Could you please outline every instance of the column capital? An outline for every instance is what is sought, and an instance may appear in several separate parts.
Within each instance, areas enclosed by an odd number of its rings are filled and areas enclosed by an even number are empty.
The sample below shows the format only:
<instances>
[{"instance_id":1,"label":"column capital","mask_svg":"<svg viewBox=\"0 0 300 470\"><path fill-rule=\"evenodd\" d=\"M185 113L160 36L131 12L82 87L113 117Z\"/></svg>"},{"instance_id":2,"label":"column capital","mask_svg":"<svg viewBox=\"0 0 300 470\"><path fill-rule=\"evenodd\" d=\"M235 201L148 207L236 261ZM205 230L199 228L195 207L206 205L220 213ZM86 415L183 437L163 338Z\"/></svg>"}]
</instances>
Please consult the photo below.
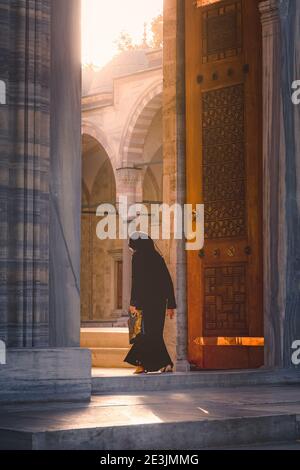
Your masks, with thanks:
<instances>
[{"instance_id":1,"label":"column capital","mask_svg":"<svg viewBox=\"0 0 300 470\"><path fill-rule=\"evenodd\" d=\"M280 14L279 6L280 0L264 0L259 2L259 8L261 15L261 22L263 26L265 26L279 22L279 18Z\"/></svg>"},{"instance_id":2,"label":"column capital","mask_svg":"<svg viewBox=\"0 0 300 470\"><path fill-rule=\"evenodd\" d=\"M142 172L141 168L126 166L128 167L123 167L116 169L117 189L118 194L126 195L136 193L137 188L138 184L141 180L141 172Z\"/></svg>"},{"instance_id":3,"label":"column capital","mask_svg":"<svg viewBox=\"0 0 300 470\"><path fill-rule=\"evenodd\" d=\"M136 167L132 166L125 166L116 169L116 175L120 183L131 184L136 184L140 176L141 172L141 168Z\"/></svg>"},{"instance_id":4,"label":"column capital","mask_svg":"<svg viewBox=\"0 0 300 470\"><path fill-rule=\"evenodd\" d=\"M141 199L142 175L142 169L137 167L131 166L125 166L117 169L116 170L117 194L117 199L121 196L126 196L128 199L128 203L132 204Z\"/></svg>"}]
</instances>

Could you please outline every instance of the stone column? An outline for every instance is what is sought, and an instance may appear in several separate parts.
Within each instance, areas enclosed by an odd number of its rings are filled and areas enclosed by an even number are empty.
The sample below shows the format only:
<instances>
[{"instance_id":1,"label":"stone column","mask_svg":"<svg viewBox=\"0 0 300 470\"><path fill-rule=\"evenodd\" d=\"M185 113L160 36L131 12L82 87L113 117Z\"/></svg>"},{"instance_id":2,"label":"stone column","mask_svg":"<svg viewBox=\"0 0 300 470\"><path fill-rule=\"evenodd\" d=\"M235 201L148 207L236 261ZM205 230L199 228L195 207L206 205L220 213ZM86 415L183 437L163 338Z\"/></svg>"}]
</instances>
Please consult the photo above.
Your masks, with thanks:
<instances>
[{"instance_id":1,"label":"stone column","mask_svg":"<svg viewBox=\"0 0 300 470\"><path fill-rule=\"evenodd\" d=\"M89 400L91 392L91 359L89 350L67 347L79 345L80 320L78 283L80 244L80 160L81 156L80 141L80 0L0 0L0 42L1 46L0 69L0 81L4 77L8 89L7 105L0 107L0 336L9 346L6 356L6 364L0 366L0 402ZM49 314L49 272L50 276L50 319Z\"/></svg>"},{"instance_id":2,"label":"stone column","mask_svg":"<svg viewBox=\"0 0 300 470\"><path fill-rule=\"evenodd\" d=\"M3 52L0 72L7 85L7 105L1 106L1 132L0 213L1 235L0 268L1 279L0 290L0 335L10 347L27 347L48 346L49 339L49 251L50 255L50 300L51 346L79 346L80 316L79 285L80 245L81 132L80 119L81 113L80 0L73 0L71 9L68 0L41 0L30 1L18 0L13 2L1 2L1 48ZM49 201L52 207L49 215Z\"/></svg>"},{"instance_id":3,"label":"stone column","mask_svg":"<svg viewBox=\"0 0 300 470\"><path fill-rule=\"evenodd\" d=\"M81 217L81 69L80 0L51 0L52 25L51 50L51 130L50 203L50 340L51 346L60 347L70 347L79 346L80 330L80 249Z\"/></svg>"},{"instance_id":4,"label":"stone column","mask_svg":"<svg viewBox=\"0 0 300 470\"><path fill-rule=\"evenodd\" d=\"M0 1L1 26L0 31L1 57L0 62L0 79L5 81L7 92L7 105L0 105L0 277L0 339L4 340L8 347L24 347L28 348L48 345L48 288L49 174L50 138L49 134L50 102L49 84L50 70L49 44L50 38L50 0L37 0L33 1L15 0L14 2Z\"/></svg>"},{"instance_id":5,"label":"stone column","mask_svg":"<svg viewBox=\"0 0 300 470\"><path fill-rule=\"evenodd\" d=\"M299 26L300 4L293 0L264 0L259 5L261 14L263 41L263 184L264 196L263 200L264 212L264 313L265 335L265 367L293 367L291 360L292 352L291 347L293 340L300 338L299 310L300 306L299 287L299 266L296 261L299 257L299 206L297 206L297 186L299 189L299 165L297 166L297 150L299 159L299 130L296 123L299 119L299 108L293 105L291 99L291 82L297 79L295 53L298 49L298 71L299 69Z\"/></svg>"},{"instance_id":6,"label":"stone column","mask_svg":"<svg viewBox=\"0 0 300 470\"><path fill-rule=\"evenodd\" d=\"M283 323L282 345L283 345L282 361L284 368L296 368L296 365L291 363L292 343L296 340L300 340L300 210L300 104L292 103L292 82L300 79L300 2L296 0L279 0L280 14L281 38L281 92L283 111L283 120L284 126L283 130L285 146L285 172L283 176L285 187L285 219L286 249L284 254L286 258L285 269L285 309Z\"/></svg>"},{"instance_id":7,"label":"stone column","mask_svg":"<svg viewBox=\"0 0 300 470\"><path fill-rule=\"evenodd\" d=\"M184 0L164 0L164 40L163 63L164 84L163 103L163 124L164 180L163 184L164 190L163 198L165 203L171 204L176 203L185 204L185 80L185 48L184 44L185 36L185 19ZM186 269L185 239L181 240L172 240L168 243L164 243L164 252L166 256L175 286L175 291L177 306L175 321L166 319L165 337L170 352L174 359L177 371L189 371L190 367L187 358L187 332Z\"/></svg>"},{"instance_id":8,"label":"stone column","mask_svg":"<svg viewBox=\"0 0 300 470\"><path fill-rule=\"evenodd\" d=\"M142 197L141 190L141 169L133 167L123 167L116 170L117 174L117 201L120 202L120 197L127 197L128 208L131 205L141 201ZM128 245L128 238L123 241L123 253L122 292L123 302L122 300L123 318L127 317L128 308L130 303L131 281L131 263L132 257ZM126 216L124 220L127 226L127 234L128 232L128 226L130 219Z\"/></svg>"},{"instance_id":9,"label":"stone column","mask_svg":"<svg viewBox=\"0 0 300 470\"><path fill-rule=\"evenodd\" d=\"M283 255L284 249L284 233L280 232L280 220L282 216L282 202L285 196L281 176L284 171L284 158L282 138L282 110L280 80L281 61L280 38L280 26L277 0L267 0L260 3L259 7L261 12L263 59L263 179L263 238L264 244L263 248L264 258L264 320L265 342L265 367L279 366L281 361L281 346L282 340L281 335L282 327L281 322L283 311L285 259ZM280 259L283 264L280 268Z\"/></svg>"}]
</instances>

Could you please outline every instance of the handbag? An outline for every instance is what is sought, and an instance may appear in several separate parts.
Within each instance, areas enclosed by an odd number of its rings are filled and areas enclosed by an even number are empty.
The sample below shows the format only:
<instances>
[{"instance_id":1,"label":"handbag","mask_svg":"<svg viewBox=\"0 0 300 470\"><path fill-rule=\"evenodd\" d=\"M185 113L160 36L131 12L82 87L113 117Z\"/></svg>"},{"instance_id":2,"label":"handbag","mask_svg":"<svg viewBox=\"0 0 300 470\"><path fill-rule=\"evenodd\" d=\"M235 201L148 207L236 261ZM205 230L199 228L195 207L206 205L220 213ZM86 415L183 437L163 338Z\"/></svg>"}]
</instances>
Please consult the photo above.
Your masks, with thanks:
<instances>
[{"instance_id":1,"label":"handbag","mask_svg":"<svg viewBox=\"0 0 300 470\"><path fill-rule=\"evenodd\" d=\"M139 335L143 334L144 330L143 325L143 319L142 310L136 310L136 312L132 313L130 311L128 312L129 316L128 320L129 338L129 344L133 344L139 336Z\"/></svg>"}]
</instances>

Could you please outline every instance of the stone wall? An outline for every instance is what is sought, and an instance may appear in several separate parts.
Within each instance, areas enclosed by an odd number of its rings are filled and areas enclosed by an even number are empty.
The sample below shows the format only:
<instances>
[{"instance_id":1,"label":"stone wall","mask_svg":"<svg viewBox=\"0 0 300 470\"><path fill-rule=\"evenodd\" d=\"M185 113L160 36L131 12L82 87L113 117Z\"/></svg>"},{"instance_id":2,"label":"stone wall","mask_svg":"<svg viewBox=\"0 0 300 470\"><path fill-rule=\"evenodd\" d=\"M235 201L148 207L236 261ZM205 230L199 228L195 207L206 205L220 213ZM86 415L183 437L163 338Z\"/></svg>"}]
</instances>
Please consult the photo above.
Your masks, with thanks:
<instances>
[{"instance_id":1,"label":"stone wall","mask_svg":"<svg viewBox=\"0 0 300 470\"><path fill-rule=\"evenodd\" d=\"M91 321L96 322L116 320L121 311L117 312L116 295L116 281L117 283L116 263L117 259L122 259L122 240L99 240L96 234L96 227L100 220L94 213L82 213L82 232L81 255L81 321L85 323Z\"/></svg>"},{"instance_id":2,"label":"stone wall","mask_svg":"<svg viewBox=\"0 0 300 470\"><path fill-rule=\"evenodd\" d=\"M55 349L43 348L26 349L22 348L16 349L10 348L7 352L7 364L0 367L0 403L66 401L89 401L91 393L91 355L90 351L86 349L72 348Z\"/></svg>"}]
</instances>

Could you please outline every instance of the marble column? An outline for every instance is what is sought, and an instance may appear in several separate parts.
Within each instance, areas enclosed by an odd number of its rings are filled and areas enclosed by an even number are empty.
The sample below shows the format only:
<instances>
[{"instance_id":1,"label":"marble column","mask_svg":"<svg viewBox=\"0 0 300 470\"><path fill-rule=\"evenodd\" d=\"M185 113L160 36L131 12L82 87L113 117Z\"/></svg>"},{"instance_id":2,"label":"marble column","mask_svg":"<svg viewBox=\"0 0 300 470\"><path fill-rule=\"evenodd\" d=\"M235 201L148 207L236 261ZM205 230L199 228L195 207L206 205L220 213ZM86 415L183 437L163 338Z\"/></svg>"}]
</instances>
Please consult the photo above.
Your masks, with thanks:
<instances>
[{"instance_id":1,"label":"marble column","mask_svg":"<svg viewBox=\"0 0 300 470\"><path fill-rule=\"evenodd\" d=\"M172 204L176 203L184 204L186 200L185 183L185 59L185 15L184 0L164 0L164 41L163 64L164 82L163 105L163 156L164 160L163 193L163 199L165 203ZM174 283L177 306L175 321L166 319L165 338L176 366L176 371L188 371L190 367L187 357L187 333L186 264L185 241L184 236L182 240L172 240L164 243L163 251L169 266Z\"/></svg>"},{"instance_id":2,"label":"marble column","mask_svg":"<svg viewBox=\"0 0 300 470\"><path fill-rule=\"evenodd\" d=\"M285 287L285 313L283 321L283 342L282 363L285 368L296 367L291 362L291 345L296 340L300 340L300 220L300 106L293 103L291 98L292 92L292 82L300 79L300 2L296 0L279 0L281 35L281 93L283 109L283 130L285 146L285 172L283 176L285 185L285 191L286 195L284 208L285 212L286 240Z\"/></svg>"},{"instance_id":3,"label":"marble column","mask_svg":"<svg viewBox=\"0 0 300 470\"><path fill-rule=\"evenodd\" d=\"M50 137L49 133L50 101L49 85L50 69L49 45L50 37L50 0L15 0L13 1L0 1L0 80L5 80L7 92L6 104L0 106L0 339L4 340L8 347L39 347L48 345L48 272L49 244L48 240L49 222L49 171Z\"/></svg>"},{"instance_id":4,"label":"marble column","mask_svg":"<svg viewBox=\"0 0 300 470\"><path fill-rule=\"evenodd\" d=\"M75 278L79 270L80 236L80 112L80 19L79 0L0 0L0 80L5 80L7 89L7 104L0 108L0 336L7 344L6 364L0 366L0 402L56 401L89 400L91 393L91 359L89 350L65 347L79 345L79 293Z\"/></svg>"},{"instance_id":5,"label":"marble column","mask_svg":"<svg viewBox=\"0 0 300 470\"><path fill-rule=\"evenodd\" d=\"M49 306L50 310L50 346L79 346L80 315L79 300L81 152L81 128L80 124L81 108L80 6L80 0L72 0L72 9L68 0L15 0L11 2L0 1L1 40L0 79L5 81L7 92L7 104L0 107L1 132L0 137L1 154L0 189L0 224L1 228L0 249L0 335L10 347L29 347L47 346L49 342Z\"/></svg>"},{"instance_id":6,"label":"marble column","mask_svg":"<svg viewBox=\"0 0 300 470\"><path fill-rule=\"evenodd\" d=\"M141 182L141 169L127 166L116 170L117 184L117 201L120 202L120 196L128 198L127 199L128 208L132 204L142 201ZM123 242L123 248L122 259L123 263L122 280L122 303L123 317L127 316L128 308L130 303L131 281L131 263L132 257L128 245L128 237ZM126 228L126 233L128 233L128 224L130 223L130 219L125 214L124 220L123 218Z\"/></svg>"},{"instance_id":7,"label":"marble column","mask_svg":"<svg viewBox=\"0 0 300 470\"><path fill-rule=\"evenodd\" d=\"M81 67L80 0L51 0L52 27L51 48L51 130L50 205L50 345L57 347L70 347L79 346L80 332L80 259L81 203Z\"/></svg>"},{"instance_id":8,"label":"marble column","mask_svg":"<svg viewBox=\"0 0 300 470\"><path fill-rule=\"evenodd\" d=\"M297 120L299 126L299 109L291 103L291 82L296 79L296 53L298 49L298 72L299 70L299 25L299 19L300 5L294 0L264 0L259 5L261 14L263 43L263 161L264 264L264 313L265 335L265 367L293 367L291 360L291 347L293 340L300 338L300 324L296 314L300 307L299 294L299 266L296 261L299 257L299 204L297 207L297 189L299 192L299 167L297 170L297 152L299 157L299 129L297 130Z\"/></svg>"},{"instance_id":9,"label":"marble column","mask_svg":"<svg viewBox=\"0 0 300 470\"><path fill-rule=\"evenodd\" d=\"M282 201L284 197L284 187L281 183L280 176L284 170L284 157L282 137L282 109L280 81L281 58L280 51L280 26L277 0L267 0L260 3L261 20L262 24L263 68L263 204L264 276L264 318L265 340L265 366L279 366L281 362L282 326L282 319L284 310L283 299L285 295L284 288L284 266L280 266L280 259L284 264L284 243L285 235L279 222L282 217Z\"/></svg>"}]
</instances>

